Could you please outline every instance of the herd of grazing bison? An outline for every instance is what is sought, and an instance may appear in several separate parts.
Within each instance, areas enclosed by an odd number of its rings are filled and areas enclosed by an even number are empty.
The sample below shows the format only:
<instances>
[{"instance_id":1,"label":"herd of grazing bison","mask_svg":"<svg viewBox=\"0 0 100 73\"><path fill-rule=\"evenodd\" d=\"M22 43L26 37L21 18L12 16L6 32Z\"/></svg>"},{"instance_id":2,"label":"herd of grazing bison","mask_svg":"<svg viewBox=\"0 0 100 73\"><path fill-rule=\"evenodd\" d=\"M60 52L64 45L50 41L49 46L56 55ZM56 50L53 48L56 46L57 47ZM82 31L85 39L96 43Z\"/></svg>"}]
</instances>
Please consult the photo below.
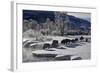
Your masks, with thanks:
<instances>
[{"instance_id":1,"label":"herd of grazing bison","mask_svg":"<svg viewBox=\"0 0 100 73\"><path fill-rule=\"evenodd\" d=\"M89 38L84 38L82 35L80 38L70 39L65 39L61 40L61 42L60 43L64 45L70 44L71 43L75 43L79 41L81 41L82 43L82 41L86 42L90 41ZM53 44L45 43L44 42L43 49L48 48L57 48L59 45L58 40L53 40L52 43Z\"/></svg>"},{"instance_id":2,"label":"herd of grazing bison","mask_svg":"<svg viewBox=\"0 0 100 73\"><path fill-rule=\"evenodd\" d=\"M81 37L72 39L66 38L67 39L62 39L60 43L60 44L67 45L73 43L75 43L79 41L83 42L81 41L88 42L91 40L88 38L86 38L82 36ZM58 40L53 40L51 44L49 43L44 43L42 49L51 48L56 48L60 45L59 44ZM26 46L27 48L30 47L30 44L36 43L31 41L32 42L28 42L26 41L24 42L23 43L25 48ZM25 42L27 42L27 44L24 44Z\"/></svg>"}]
</instances>

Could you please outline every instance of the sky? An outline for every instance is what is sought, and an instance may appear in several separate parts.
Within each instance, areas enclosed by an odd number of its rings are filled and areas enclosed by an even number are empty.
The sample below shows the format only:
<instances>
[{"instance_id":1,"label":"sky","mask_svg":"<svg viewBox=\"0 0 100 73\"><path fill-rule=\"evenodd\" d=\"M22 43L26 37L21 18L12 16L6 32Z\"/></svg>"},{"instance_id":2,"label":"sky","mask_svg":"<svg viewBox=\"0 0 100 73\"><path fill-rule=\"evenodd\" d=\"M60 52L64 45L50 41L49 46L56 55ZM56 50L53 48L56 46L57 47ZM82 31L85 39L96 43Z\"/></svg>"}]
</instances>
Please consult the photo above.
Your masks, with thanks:
<instances>
[{"instance_id":1,"label":"sky","mask_svg":"<svg viewBox=\"0 0 100 73\"><path fill-rule=\"evenodd\" d=\"M69 12L66 14L71 15L72 15L76 17L81 18L86 20L91 21L91 14L89 13L75 12Z\"/></svg>"}]
</instances>

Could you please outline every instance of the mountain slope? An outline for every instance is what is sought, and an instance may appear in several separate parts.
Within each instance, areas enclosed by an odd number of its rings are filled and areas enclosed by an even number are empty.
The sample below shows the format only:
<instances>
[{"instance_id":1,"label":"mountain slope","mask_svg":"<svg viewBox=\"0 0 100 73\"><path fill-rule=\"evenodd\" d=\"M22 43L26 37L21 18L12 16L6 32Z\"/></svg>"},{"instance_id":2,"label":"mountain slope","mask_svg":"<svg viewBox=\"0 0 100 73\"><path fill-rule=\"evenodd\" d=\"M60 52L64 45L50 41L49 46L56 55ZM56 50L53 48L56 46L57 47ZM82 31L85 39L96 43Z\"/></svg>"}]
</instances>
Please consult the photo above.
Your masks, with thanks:
<instances>
[{"instance_id":1,"label":"mountain slope","mask_svg":"<svg viewBox=\"0 0 100 73\"><path fill-rule=\"evenodd\" d=\"M46 19L49 18L50 18L51 21L55 21L55 16L54 11L37 11L27 10L23 10L23 19L27 19L27 20L31 19L36 20L39 24L44 23L45 23ZM71 24L71 26L76 27L78 28L83 27L86 29L90 28L91 26L91 22L90 22L87 20L81 19L83 18L78 18L74 16L69 15L65 15L68 16L69 20L69 21Z\"/></svg>"}]
</instances>

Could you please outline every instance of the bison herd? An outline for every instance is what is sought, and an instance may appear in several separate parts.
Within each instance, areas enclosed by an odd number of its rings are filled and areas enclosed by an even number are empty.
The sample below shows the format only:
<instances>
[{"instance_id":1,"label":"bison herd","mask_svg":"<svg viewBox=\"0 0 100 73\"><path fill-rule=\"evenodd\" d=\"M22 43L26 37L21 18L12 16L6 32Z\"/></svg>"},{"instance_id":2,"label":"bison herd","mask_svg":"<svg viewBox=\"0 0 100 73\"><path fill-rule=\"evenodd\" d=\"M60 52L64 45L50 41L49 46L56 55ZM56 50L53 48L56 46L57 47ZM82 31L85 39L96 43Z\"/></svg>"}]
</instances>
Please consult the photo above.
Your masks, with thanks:
<instances>
[{"instance_id":1,"label":"bison herd","mask_svg":"<svg viewBox=\"0 0 100 73\"><path fill-rule=\"evenodd\" d=\"M89 40L89 38L84 38L82 35L80 38L70 39L65 39L61 40L61 42L60 43L64 45L69 45L67 44L75 43L79 41L83 42L81 41L88 42ZM57 48L59 45L58 40L53 40L52 43L53 44L45 43L44 42L43 49L48 48Z\"/></svg>"},{"instance_id":2,"label":"bison herd","mask_svg":"<svg viewBox=\"0 0 100 73\"><path fill-rule=\"evenodd\" d=\"M76 39L63 39L61 42L61 44L65 44L74 43L78 41L78 38L74 38Z\"/></svg>"},{"instance_id":3,"label":"bison herd","mask_svg":"<svg viewBox=\"0 0 100 73\"><path fill-rule=\"evenodd\" d=\"M82 35L81 37L72 39L67 38L62 40L59 42L57 41L59 40L53 40L51 44L49 43L44 43L42 47L42 49L51 48L57 48L59 45L59 43L64 45L73 44L79 41L81 42L85 41L83 42L89 42L91 40L88 38L84 38ZM27 47L31 47L29 46L32 44L36 42L29 41L25 41L24 43L23 41L23 46L29 48Z\"/></svg>"}]
</instances>

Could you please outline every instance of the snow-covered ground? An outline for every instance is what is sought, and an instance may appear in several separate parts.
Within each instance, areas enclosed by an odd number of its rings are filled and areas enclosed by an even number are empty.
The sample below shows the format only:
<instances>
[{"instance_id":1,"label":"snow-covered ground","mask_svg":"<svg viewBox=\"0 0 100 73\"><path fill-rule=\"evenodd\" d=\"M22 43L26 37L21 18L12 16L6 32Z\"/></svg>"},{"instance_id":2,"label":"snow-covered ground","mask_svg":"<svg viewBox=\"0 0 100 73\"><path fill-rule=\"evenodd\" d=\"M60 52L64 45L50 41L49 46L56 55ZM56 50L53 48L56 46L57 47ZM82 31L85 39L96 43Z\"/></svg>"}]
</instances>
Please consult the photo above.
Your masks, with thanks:
<instances>
[{"instance_id":1,"label":"snow-covered ground","mask_svg":"<svg viewBox=\"0 0 100 73\"><path fill-rule=\"evenodd\" d=\"M66 48L67 49L54 49L57 51L53 52L53 51L48 52L51 53L52 52L53 53L57 53L58 55L58 53L62 55L63 54L71 54L76 55L80 57L84 60L86 59L90 59L91 57L91 42L79 42L81 41L74 43L70 44L66 46L67 45L62 45L60 44L61 40L66 39L64 38L72 39L77 37L78 38L81 36L70 36L66 37L58 36L44 36L44 38L46 38L45 41L39 41L41 42L31 44L31 46L38 45L35 49L30 47L31 48L27 48L23 47L23 62L29 62L44 61L51 61L54 59L51 57L48 58L44 57L36 57L32 54L33 52L37 53L49 53L47 52L43 51L43 49L42 48L44 43L50 43L51 45L52 41L53 40L58 40L61 47L62 46ZM24 40L32 40L32 42L34 38L32 39L33 38L29 39L31 38L24 38ZM90 38L90 36L83 36L86 38ZM52 40L48 40L50 41L46 40L47 38L51 38Z\"/></svg>"}]
</instances>

